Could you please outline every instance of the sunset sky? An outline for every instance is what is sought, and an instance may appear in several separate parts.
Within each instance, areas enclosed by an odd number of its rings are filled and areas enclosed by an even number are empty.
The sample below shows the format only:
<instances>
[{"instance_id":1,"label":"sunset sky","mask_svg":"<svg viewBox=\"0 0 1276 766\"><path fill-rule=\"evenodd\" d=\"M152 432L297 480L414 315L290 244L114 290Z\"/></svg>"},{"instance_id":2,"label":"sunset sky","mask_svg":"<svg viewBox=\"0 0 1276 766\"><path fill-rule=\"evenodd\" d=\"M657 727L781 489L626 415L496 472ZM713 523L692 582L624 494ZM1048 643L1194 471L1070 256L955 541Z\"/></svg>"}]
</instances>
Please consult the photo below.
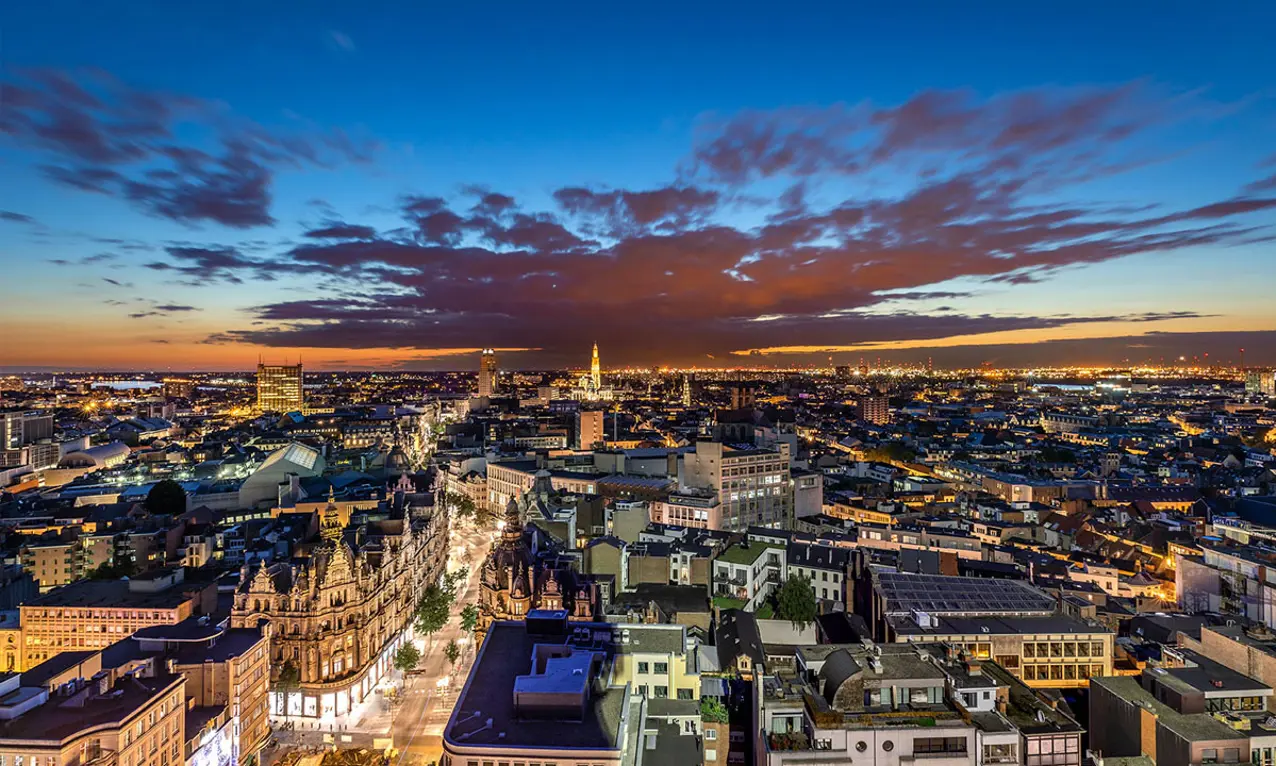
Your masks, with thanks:
<instances>
[{"instance_id":1,"label":"sunset sky","mask_svg":"<svg viewBox=\"0 0 1276 766\"><path fill-rule=\"evenodd\" d=\"M4 3L0 19L0 368L234 369L301 356L311 368L473 369L481 346L501 348L502 367L584 366L596 341L606 366L852 363L864 356L950 365L1146 361L1198 355L1276 365L1276 3L1021 3L761 4L301 3L54 3Z\"/></svg>"}]
</instances>

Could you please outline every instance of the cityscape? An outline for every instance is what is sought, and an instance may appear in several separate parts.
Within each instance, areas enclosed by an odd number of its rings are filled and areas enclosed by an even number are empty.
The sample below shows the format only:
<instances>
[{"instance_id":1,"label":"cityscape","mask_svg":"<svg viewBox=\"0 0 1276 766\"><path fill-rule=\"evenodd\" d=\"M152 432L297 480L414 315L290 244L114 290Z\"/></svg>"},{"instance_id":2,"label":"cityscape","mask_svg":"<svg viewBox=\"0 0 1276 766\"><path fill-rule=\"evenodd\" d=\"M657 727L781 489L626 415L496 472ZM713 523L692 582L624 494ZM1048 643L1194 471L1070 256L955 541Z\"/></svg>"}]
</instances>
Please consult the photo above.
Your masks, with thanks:
<instances>
[{"instance_id":1,"label":"cityscape","mask_svg":"<svg viewBox=\"0 0 1276 766\"><path fill-rule=\"evenodd\" d=\"M516 6L142 3L27 3L0 16L0 766L1276 766L1276 112L1275 6L945 4L599 8Z\"/></svg>"}]
</instances>

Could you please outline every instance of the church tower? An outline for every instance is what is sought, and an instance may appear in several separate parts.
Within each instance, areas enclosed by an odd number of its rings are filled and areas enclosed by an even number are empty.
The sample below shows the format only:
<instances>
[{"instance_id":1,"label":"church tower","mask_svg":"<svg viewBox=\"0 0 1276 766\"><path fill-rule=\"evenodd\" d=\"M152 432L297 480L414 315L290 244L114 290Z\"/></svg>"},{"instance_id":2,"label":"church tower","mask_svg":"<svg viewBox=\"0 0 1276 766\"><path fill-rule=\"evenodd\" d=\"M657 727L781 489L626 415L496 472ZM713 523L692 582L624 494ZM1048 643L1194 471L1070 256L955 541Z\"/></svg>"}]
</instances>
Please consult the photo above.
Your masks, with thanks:
<instances>
[{"instance_id":1,"label":"church tower","mask_svg":"<svg viewBox=\"0 0 1276 766\"><path fill-rule=\"evenodd\" d=\"M590 374L593 390L597 391L601 389L601 376L598 346L596 342L593 346L591 364L591 370Z\"/></svg>"}]
</instances>

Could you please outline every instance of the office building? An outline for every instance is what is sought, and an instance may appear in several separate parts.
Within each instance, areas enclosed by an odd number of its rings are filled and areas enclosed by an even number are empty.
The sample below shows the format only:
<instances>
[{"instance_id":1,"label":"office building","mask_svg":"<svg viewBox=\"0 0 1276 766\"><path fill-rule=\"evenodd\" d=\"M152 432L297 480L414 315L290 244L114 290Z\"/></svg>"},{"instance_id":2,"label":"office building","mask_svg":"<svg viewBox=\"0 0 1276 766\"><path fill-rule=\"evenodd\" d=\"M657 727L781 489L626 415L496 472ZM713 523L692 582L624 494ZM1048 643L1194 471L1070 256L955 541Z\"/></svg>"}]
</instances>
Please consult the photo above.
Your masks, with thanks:
<instances>
[{"instance_id":1,"label":"office building","mask_svg":"<svg viewBox=\"0 0 1276 766\"><path fill-rule=\"evenodd\" d=\"M699 670L695 645L681 626L596 623L569 623L565 611L537 610L522 621L493 623L443 732L443 763L452 766L493 763L615 765L640 763L697 764L702 762Z\"/></svg>"},{"instance_id":2,"label":"office building","mask_svg":"<svg viewBox=\"0 0 1276 766\"><path fill-rule=\"evenodd\" d=\"M271 412L282 413L302 411L304 404L303 381L303 366L299 363L295 365L266 365L260 362L257 369L257 409L262 412Z\"/></svg>"},{"instance_id":3,"label":"office building","mask_svg":"<svg viewBox=\"0 0 1276 766\"><path fill-rule=\"evenodd\" d=\"M481 397L492 397L498 392L498 376L497 359L494 349L486 348L481 351L477 385L477 394Z\"/></svg>"},{"instance_id":4,"label":"office building","mask_svg":"<svg viewBox=\"0 0 1276 766\"><path fill-rule=\"evenodd\" d=\"M582 410L576 414L577 448L583 450L593 449L597 445L602 445L606 440L604 420L605 413L601 410Z\"/></svg>"},{"instance_id":5,"label":"office building","mask_svg":"<svg viewBox=\"0 0 1276 766\"><path fill-rule=\"evenodd\" d=\"M12 410L0 412L0 451L18 450L24 446L33 444L42 439L51 439L54 434L54 421L52 413L44 413L34 410Z\"/></svg>"},{"instance_id":6,"label":"office building","mask_svg":"<svg viewBox=\"0 0 1276 766\"><path fill-rule=\"evenodd\" d=\"M693 451L680 455L678 465L678 492L700 489L713 491L719 499L718 518L722 529L741 532L751 526L786 528L791 527L793 515L793 490L788 459L783 452L766 449L738 448L715 441L699 441Z\"/></svg>"},{"instance_id":7,"label":"office building","mask_svg":"<svg viewBox=\"0 0 1276 766\"><path fill-rule=\"evenodd\" d=\"M80 580L53 590L20 607L24 650L24 667L30 668L63 653L103 649L143 628L155 625L173 625L193 616L212 613L216 605L216 584L209 580L187 580L184 567L152 571L126 580Z\"/></svg>"}]
</instances>

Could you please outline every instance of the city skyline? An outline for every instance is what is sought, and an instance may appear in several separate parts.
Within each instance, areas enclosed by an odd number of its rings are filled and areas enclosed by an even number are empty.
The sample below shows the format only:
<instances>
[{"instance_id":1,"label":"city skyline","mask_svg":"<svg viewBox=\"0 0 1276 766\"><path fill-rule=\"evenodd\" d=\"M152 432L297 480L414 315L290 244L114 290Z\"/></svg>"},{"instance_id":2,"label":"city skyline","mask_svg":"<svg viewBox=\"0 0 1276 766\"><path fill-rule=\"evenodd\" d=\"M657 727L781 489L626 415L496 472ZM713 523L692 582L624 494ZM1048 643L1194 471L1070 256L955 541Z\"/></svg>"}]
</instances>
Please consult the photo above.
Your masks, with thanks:
<instances>
[{"instance_id":1,"label":"city skyline","mask_svg":"<svg viewBox=\"0 0 1276 766\"><path fill-rule=\"evenodd\" d=\"M1205 357L1219 364L1276 365L1276 314L1267 295L1276 219L1276 102L1269 91L1275 56L1263 38L1276 9L1254 5L1218 12L1077 6L1064 16L992 2L961 11L929 3L898 11L825 8L783 18L699 10L676 23L570 10L401 9L392 14L252 8L226 14L156 4L81 8L72 24L57 5L6 9L0 108L0 258L6 270L0 369L249 370L256 359L306 358L306 369L476 369L481 349L495 348L502 369L580 368L597 341L607 369L660 365L709 368L856 364L862 358L952 367L1148 363Z\"/></svg>"}]
</instances>

